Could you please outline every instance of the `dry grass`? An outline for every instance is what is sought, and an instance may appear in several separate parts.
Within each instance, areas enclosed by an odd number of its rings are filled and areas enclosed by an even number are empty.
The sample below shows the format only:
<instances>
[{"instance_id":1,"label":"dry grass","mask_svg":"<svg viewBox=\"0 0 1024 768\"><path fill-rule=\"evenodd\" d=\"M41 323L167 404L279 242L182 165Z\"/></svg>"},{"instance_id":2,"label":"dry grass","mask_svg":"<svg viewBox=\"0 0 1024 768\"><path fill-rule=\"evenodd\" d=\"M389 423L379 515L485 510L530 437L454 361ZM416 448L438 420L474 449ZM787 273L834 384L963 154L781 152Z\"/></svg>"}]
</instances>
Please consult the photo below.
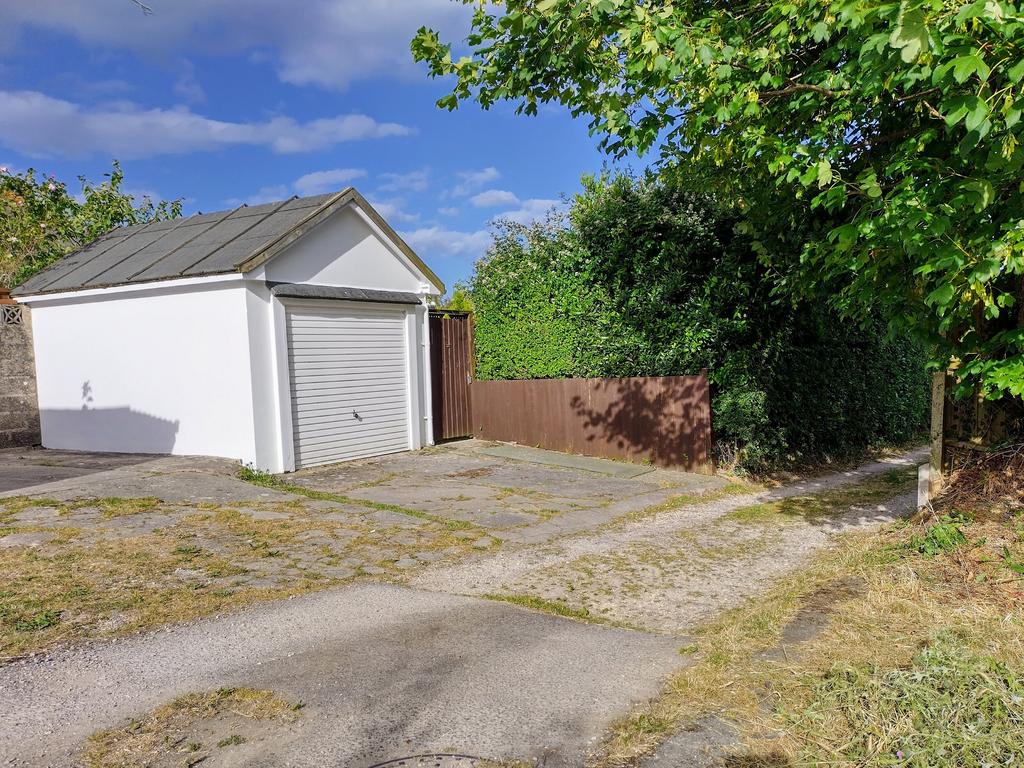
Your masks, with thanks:
<instances>
[{"instance_id":1,"label":"dry grass","mask_svg":"<svg viewBox=\"0 0 1024 768\"><path fill-rule=\"evenodd\" d=\"M750 495L765 490L763 486L753 483L737 480L731 482L727 485L700 493L684 493L674 496L666 501L649 507L624 514L600 526L594 530L604 530L635 522L667 512L691 506L707 504L735 496Z\"/></svg>"},{"instance_id":2,"label":"dry grass","mask_svg":"<svg viewBox=\"0 0 1024 768\"><path fill-rule=\"evenodd\" d=\"M633 766L670 734L713 714L737 725L745 745L726 756L726 764L735 766L884 765L973 764L969 762L944 762L931 751L916 762L896 746L907 733L907 721L882 723L865 738L867 724L853 713L867 712L870 719L885 720L884 697L926 695L897 681L932 680L925 693L934 697L918 707L910 731L935 731L937 746L947 728L975 726L983 719L963 697L950 699L960 710L954 718L943 704L942 681L950 677L922 664L920 652L943 638L956 638L953 654L977 680L977 669L1024 670L1024 650L1018 565L1023 558L1019 520L1011 516L1000 522L959 522L966 543L933 555L923 554L919 544L938 522L925 520L889 526L881 532L844 537L836 550L821 554L805 569L782 582L764 596L701 629L692 650L692 664L674 676L657 699L617 724L592 763L601 768ZM833 602L831 614L815 636L796 646L781 644L785 628L817 594L839 582L852 580L863 585L862 595ZM890 496L903 483L892 476L877 487ZM786 508L759 510L757 517L780 519ZM1024 739L1020 721L1011 719L1012 737ZM1017 679L1008 671L1000 684L1002 692ZM792 514L807 515L803 502ZM900 709L902 719L914 716Z\"/></svg>"},{"instance_id":3,"label":"dry grass","mask_svg":"<svg viewBox=\"0 0 1024 768\"><path fill-rule=\"evenodd\" d=\"M279 730L274 727L296 721L303 705L286 701L271 692L244 688L223 688L212 692L187 694L124 726L95 734L88 739L81 753L81 760L86 768L122 768L188 766L204 763L220 750L229 749L267 738Z\"/></svg>"},{"instance_id":4,"label":"dry grass","mask_svg":"<svg viewBox=\"0 0 1024 768\"><path fill-rule=\"evenodd\" d=\"M938 504L944 508L955 508L963 512L992 514L1024 507L1024 443L1013 443L987 453L975 453L970 459L956 467Z\"/></svg>"},{"instance_id":5,"label":"dry grass","mask_svg":"<svg viewBox=\"0 0 1024 768\"><path fill-rule=\"evenodd\" d=\"M287 517L262 521L231 507L206 504L183 508L180 504L165 509L157 499L84 500L67 503L19 498L0 501L0 535L38 533L52 538L41 546L0 548L0 657L12 657L78 639L127 633L168 623L179 622L345 583L363 574L359 562L382 578L399 578L396 560L426 551L466 552L472 547L446 527L427 521L413 531L353 516L350 522L334 521L303 507L304 501L246 505L286 513ZM55 508L59 519L52 524L20 524L14 516L37 507ZM153 514L162 518L159 529L126 533L121 521L127 516ZM87 509L99 510L100 523L94 514L77 528L76 514Z\"/></svg>"},{"instance_id":6,"label":"dry grass","mask_svg":"<svg viewBox=\"0 0 1024 768\"><path fill-rule=\"evenodd\" d=\"M722 519L743 522L781 522L801 520L814 522L834 517L854 507L861 507L884 502L898 495L911 491L916 487L917 468L905 468L891 471L865 479L856 483L814 494L787 497L777 501L743 507L727 514Z\"/></svg>"},{"instance_id":7,"label":"dry grass","mask_svg":"<svg viewBox=\"0 0 1024 768\"><path fill-rule=\"evenodd\" d=\"M238 472L238 477L247 482L260 486L295 494L309 499L355 505L380 511L386 511L436 523L444 526L451 530L467 530L475 527L472 523L436 515L392 504L384 503L328 492L311 489L301 485L288 483L277 476L244 464ZM362 485L366 488L377 484L377 480Z\"/></svg>"}]
</instances>

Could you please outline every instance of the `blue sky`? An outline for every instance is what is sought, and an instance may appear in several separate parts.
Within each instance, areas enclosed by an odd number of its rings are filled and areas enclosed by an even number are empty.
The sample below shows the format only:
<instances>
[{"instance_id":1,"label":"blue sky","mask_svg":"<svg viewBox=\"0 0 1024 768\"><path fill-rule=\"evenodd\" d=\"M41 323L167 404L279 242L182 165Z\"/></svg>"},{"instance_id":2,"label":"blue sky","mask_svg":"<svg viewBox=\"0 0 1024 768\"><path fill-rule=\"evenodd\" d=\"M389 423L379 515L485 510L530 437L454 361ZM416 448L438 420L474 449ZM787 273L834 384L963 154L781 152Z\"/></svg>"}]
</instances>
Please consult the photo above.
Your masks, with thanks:
<instances>
[{"instance_id":1,"label":"blue sky","mask_svg":"<svg viewBox=\"0 0 1024 768\"><path fill-rule=\"evenodd\" d=\"M581 174L599 171L605 160L584 125L553 106L534 118L516 115L511 104L486 112L469 103L452 114L433 106L446 89L411 61L407 43L421 24L440 29L448 39L461 39L467 28L467 7L451 0L310 0L299 3L263 0L146 0L153 13L145 14L130 0L94 0L86 4L57 0L0 0L0 163L19 171L30 166L72 182L80 173L97 180L115 157L123 163L129 190L169 199L184 198L187 213L357 186L449 285L468 276L473 262L487 248L489 223L498 216L525 221L542 215L563 196L577 191Z\"/></svg>"}]
</instances>

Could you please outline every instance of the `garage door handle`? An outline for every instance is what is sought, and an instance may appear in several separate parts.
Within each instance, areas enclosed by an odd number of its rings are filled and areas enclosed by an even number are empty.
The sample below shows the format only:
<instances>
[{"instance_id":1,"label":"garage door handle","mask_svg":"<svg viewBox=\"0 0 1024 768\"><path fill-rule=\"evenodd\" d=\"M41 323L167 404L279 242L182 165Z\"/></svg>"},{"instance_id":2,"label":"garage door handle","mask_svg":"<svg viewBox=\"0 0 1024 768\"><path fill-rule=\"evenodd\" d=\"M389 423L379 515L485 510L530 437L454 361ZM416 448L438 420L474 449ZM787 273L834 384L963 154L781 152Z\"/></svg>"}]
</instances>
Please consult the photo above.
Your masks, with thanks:
<instances>
[{"instance_id":1,"label":"garage door handle","mask_svg":"<svg viewBox=\"0 0 1024 768\"><path fill-rule=\"evenodd\" d=\"M362 417L360 417L358 413L354 410L353 409L352 414L354 418L360 421L362 421Z\"/></svg>"}]
</instances>

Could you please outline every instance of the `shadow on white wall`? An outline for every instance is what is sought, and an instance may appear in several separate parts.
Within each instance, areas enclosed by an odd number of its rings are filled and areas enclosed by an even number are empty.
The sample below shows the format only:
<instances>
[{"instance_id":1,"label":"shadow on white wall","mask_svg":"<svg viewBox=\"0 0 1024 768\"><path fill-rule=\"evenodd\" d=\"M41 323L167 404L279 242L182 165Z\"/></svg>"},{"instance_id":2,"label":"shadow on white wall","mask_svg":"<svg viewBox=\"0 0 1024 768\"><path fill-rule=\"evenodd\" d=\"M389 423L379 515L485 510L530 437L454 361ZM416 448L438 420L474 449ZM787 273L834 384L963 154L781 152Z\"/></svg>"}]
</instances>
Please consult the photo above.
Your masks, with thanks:
<instances>
[{"instance_id":1,"label":"shadow on white wall","mask_svg":"<svg viewBox=\"0 0 1024 768\"><path fill-rule=\"evenodd\" d=\"M84 404L81 409L42 409L40 415L44 447L109 452L169 454L173 452L179 427L179 421L166 419L134 410L130 407L92 408Z\"/></svg>"}]
</instances>

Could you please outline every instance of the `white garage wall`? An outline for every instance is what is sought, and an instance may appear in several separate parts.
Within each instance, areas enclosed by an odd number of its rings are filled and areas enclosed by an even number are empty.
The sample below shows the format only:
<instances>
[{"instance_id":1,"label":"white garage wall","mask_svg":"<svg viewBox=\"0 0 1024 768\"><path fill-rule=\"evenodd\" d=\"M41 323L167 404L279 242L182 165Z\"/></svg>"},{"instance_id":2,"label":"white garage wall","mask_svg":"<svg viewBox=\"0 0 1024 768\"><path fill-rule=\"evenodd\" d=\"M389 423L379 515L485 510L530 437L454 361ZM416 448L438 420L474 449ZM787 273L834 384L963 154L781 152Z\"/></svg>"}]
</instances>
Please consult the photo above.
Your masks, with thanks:
<instances>
[{"instance_id":1,"label":"white garage wall","mask_svg":"<svg viewBox=\"0 0 1024 768\"><path fill-rule=\"evenodd\" d=\"M265 266L266 279L277 282L411 292L418 292L428 287L420 276L396 254L395 249L379 236L354 208L346 206L301 238ZM430 292L437 293L436 289L430 286Z\"/></svg>"},{"instance_id":2,"label":"white garage wall","mask_svg":"<svg viewBox=\"0 0 1024 768\"><path fill-rule=\"evenodd\" d=\"M39 404L44 447L127 452L215 455L250 462L256 460L245 287L241 278L227 280L183 281L178 285L165 284L151 289L88 291L56 299L32 298Z\"/></svg>"}]
</instances>

